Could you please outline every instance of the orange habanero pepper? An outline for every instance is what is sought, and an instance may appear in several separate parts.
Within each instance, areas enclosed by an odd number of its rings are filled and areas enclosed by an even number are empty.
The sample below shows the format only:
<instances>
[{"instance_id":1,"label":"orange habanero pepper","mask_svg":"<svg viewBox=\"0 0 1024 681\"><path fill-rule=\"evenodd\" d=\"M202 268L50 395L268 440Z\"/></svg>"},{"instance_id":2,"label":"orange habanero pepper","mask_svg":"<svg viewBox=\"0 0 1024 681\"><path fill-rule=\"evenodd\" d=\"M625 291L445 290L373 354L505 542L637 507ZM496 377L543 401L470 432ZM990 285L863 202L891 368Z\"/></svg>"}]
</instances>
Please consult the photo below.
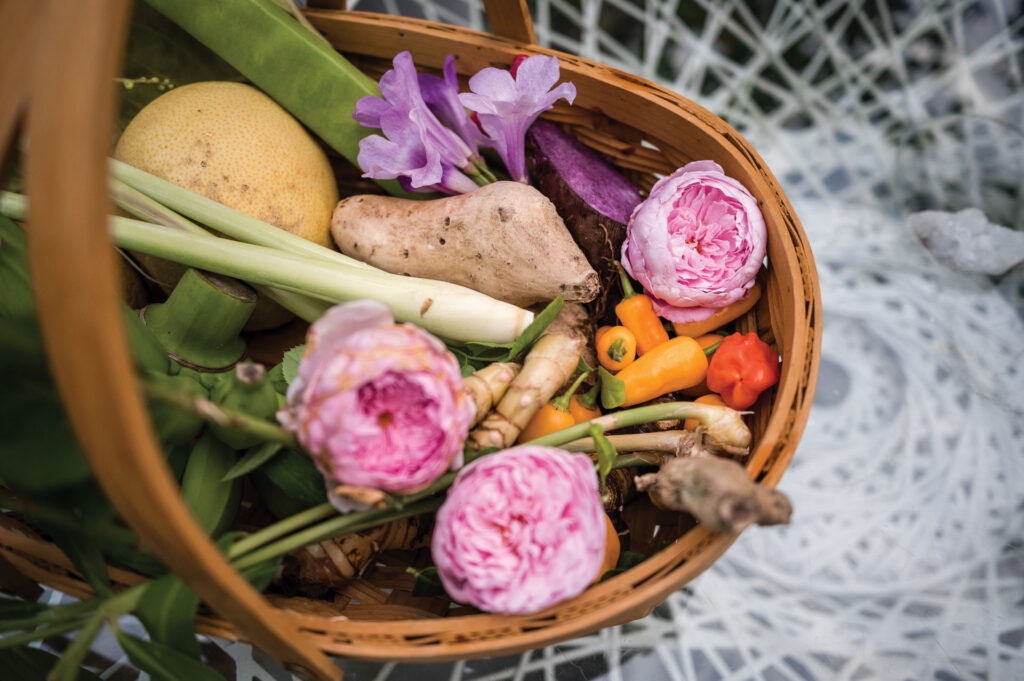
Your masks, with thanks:
<instances>
[{"instance_id":1,"label":"orange habanero pepper","mask_svg":"<svg viewBox=\"0 0 1024 681\"><path fill-rule=\"evenodd\" d=\"M631 331L635 339L637 355L641 356L670 339L660 319L653 309L650 299L642 293L637 293L633 288L625 272L620 263L616 262L624 297L622 301L616 305L615 312L622 325Z\"/></svg>"},{"instance_id":2,"label":"orange habanero pepper","mask_svg":"<svg viewBox=\"0 0 1024 681\"><path fill-rule=\"evenodd\" d=\"M719 393L727 406L737 410L746 409L754 404L761 392L777 383L780 375L779 364L780 356L754 333L744 334L734 333L723 340L712 357L707 373L707 383L710 390Z\"/></svg>"},{"instance_id":3,"label":"orange habanero pepper","mask_svg":"<svg viewBox=\"0 0 1024 681\"><path fill-rule=\"evenodd\" d=\"M704 351L694 338L680 336L663 343L639 358L630 365L615 375L624 382L625 400L622 406L630 406L646 402L659 396L694 386L703 381L708 370L708 360Z\"/></svg>"}]
</instances>

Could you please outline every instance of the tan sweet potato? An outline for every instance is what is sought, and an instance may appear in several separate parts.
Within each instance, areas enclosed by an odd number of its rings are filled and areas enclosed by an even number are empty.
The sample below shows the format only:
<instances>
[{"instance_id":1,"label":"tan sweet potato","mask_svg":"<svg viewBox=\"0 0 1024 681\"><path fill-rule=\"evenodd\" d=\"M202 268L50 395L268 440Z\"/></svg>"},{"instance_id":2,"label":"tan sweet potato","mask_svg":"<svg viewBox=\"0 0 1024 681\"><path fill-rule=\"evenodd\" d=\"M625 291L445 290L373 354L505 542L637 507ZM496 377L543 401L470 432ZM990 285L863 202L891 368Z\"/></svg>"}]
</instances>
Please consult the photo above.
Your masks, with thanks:
<instances>
[{"instance_id":1,"label":"tan sweet potato","mask_svg":"<svg viewBox=\"0 0 1024 681\"><path fill-rule=\"evenodd\" d=\"M342 200L333 213L332 234L341 252L389 272L454 282L518 306L550 301L560 294L567 301L587 302L595 298L599 289L598 276L573 240L551 202L534 188L517 182L495 182L468 194L427 201L419 201L374 195L357 195Z\"/></svg>"}]
</instances>

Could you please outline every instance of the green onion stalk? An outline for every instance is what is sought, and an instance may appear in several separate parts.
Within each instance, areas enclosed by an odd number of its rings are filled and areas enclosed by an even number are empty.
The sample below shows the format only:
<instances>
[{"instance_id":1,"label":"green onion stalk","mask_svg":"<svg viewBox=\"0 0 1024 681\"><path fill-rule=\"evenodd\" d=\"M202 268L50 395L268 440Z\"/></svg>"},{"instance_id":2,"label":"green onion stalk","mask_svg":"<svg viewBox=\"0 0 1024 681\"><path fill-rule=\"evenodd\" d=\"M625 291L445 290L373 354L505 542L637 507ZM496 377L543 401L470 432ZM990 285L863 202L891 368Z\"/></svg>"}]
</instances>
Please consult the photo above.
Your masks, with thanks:
<instances>
[{"instance_id":1,"label":"green onion stalk","mask_svg":"<svg viewBox=\"0 0 1024 681\"><path fill-rule=\"evenodd\" d=\"M332 303L367 298L383 302L391 308L396 319L414 323L447 340L505 343L514 341L533 319L532 313L464 287L444 282L390 274L362 264L352 264L339 253L332 263L319 251L311 255L309 248L332 252L265 223L266 230L277 232L275 246L249 244L121 217L111 217L111 230L116 244L120 247L160 257L193 267L244 280L250 283L278 288ZM0 212L14 219L25 219L28 211L25 196L3 192L0 196ZM303 254L282 250L284 244L292 250L295 242L288 236L309 245ZM230 212L245 215L212 201L216 213ZM251 238L266 241L266 234ZM210 224L212 216L206 216L205 224ZM223 225L212 225L222 232Z\"/></svg>"}]
</instances>

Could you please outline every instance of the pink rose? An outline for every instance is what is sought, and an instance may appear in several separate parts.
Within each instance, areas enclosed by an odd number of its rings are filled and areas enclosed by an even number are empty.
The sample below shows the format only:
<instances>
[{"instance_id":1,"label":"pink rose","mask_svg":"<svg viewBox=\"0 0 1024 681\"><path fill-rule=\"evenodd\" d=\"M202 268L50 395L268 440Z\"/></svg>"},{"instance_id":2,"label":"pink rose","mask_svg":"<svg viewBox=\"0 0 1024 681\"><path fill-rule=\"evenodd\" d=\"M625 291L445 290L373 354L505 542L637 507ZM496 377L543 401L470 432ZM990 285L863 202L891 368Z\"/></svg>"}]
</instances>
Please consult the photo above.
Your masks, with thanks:
<instances>
[{"instance_id":1,"label":"pink rose","mask_svg":"<svg viewBox=\"0 0 1024 681\"><path fill-rule=\"evenodd\" d=\"M766 227L755 198L740 183L726 175L718 164L712 161L691 162L658 182L652 189L647 199L635 209L627 227L627 237L622 248L622 265L644 288L659 315L673 322L694 322L706 319L717 309L739 300L753 284L766 252Z\"/></svg>"},{"instance_id":2,"label":"pink rose","mask_svg":"<svg viewBox=\"0 0 1024 681\"><path fill-rule=\"evenodd\" d=\"M580 593L596 578L605 554L606 528L597 475L590 457L544 446L522 446L488 455L473 462L461 470L438 513L431 545L433 559L445 589L452 598L490 612L508 614L536 613Z\"/></svg>"},{"instance_id":3,"label":"pink rose","mask_svg":"<svg viewBox=\"0 0 1024 681\"><path fill-rule=\"evenodd\" d=\"M326 479L329 492L338 485L373 488L395 493L408 493L422 489L448 469L462 466L462 447L476 408L464 393L458 362L440 341L416 326L395 323L388 307L372 301L358 301L333 307L308 331L306 351L287 393L287 407L278 414L280 421L293 430ZM331 501L343 511L353 507L334 496Z\"/></svg>"}]
</instances>

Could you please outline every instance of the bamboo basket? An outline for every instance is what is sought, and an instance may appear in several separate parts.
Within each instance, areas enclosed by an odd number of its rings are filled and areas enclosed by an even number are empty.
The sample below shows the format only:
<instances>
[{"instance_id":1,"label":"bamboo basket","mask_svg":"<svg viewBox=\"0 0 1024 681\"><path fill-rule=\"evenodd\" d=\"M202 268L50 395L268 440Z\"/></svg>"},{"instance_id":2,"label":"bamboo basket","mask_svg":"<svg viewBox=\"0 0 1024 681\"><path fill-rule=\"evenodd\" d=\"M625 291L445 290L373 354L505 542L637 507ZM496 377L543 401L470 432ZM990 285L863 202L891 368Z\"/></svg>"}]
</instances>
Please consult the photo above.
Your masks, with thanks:
<instances>
[{"instance_id":1,"label":"bamboo basket","mask_svg":"<svg viewBox=\"0 0 1024 681\"><path fill-rule=\"evenodd\" d=\"M632 535L660 549L640 565L592 587L578 597L530 617L463 613L443 599L412 597L407 554L390 555L331 602L261 596L234 570L190 517L160 453L138 390L120 320L117 258L108 238L105 158L112 140L96 131L108 130L115 104L113 80L123 47L129 0L85 0L73 3L55 1L35 3L8 2L0 6L0 18L10 37L0 64L0 144L6 150L22 113L28 137L27 185L34 212L27 232L40 322L51 366L73 426L96 476L114 505L147 546L200 595L206 605L197 624L203 633L251 642L292 669L316 679L339 679L340 671L324 653L380 661L435 661L510 654L562 641L641 617L712 564L735 540L640 505L627 517ZM629 74L537 46L524 0L488 0L485 4L495 35L413 19L345 11L337 7L307 11L308 19L343 53L374 76L383 71L396 50L410 49L418 66L440 69L447 54L457 54L461 76L490 65L509 66L516 54L555 54L561 59L563 79L576 83L576 104L552 110L545 116L564 125L584 143L608 155L645 191L660 176L692 160L714 159L756 196L767 223L769 267L762 299L739 323L739 331L755 331L783 355L781 381L760 399L750 420L755 445L745 464L752 478L774 487L787 467L806 421L814 391L821 341L821 301L813 258L796 215L764 161L733 128L693 102ZM14 521L0 524L0 552L25 578L77 596L87 596L91 591L60 551ZM109 569L114 583L128 585L144 579L125 570ZM53 87L59 73L77 76Z\"/></svg>"}]
</instances>

